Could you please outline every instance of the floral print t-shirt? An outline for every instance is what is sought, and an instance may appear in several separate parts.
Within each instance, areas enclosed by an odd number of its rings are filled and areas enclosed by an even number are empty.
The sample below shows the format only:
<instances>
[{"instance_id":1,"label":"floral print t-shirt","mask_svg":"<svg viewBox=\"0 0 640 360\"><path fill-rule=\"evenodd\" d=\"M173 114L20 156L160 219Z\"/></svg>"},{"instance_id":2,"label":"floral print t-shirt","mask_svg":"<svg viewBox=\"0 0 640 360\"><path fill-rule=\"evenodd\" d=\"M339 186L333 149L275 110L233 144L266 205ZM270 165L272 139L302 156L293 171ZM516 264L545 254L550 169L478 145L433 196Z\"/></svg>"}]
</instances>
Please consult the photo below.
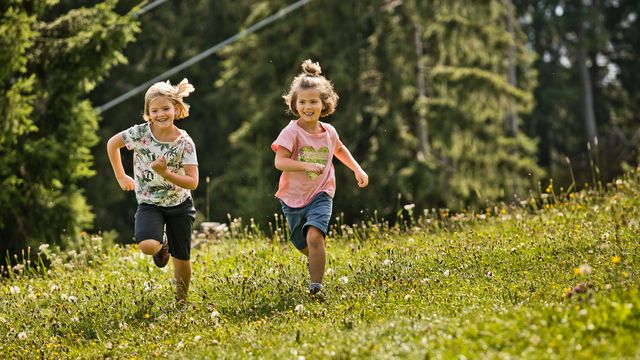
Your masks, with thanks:
<instances>
[{"instance_id":1,"label":"floral print t-shirt","mask_svg":"<svg viewBox=\"0 0 640 360\"><path fill-rule=\"evenodd\" d=\"M134 170L135 190L137 202L157 205L165 207L179 205L191 196L190 190L178 186L165 179L151 168L151 163L162 154L166 158L168 170L181 175L185 175L184 165L198 165L196 153L195 144L186 131L180 130L181 134L176 140L169 142L158 141L151 131L149 123L145 123L133 126L122 133L127 149L134 151L133 166Z\"/></svg>"}]
</instances>

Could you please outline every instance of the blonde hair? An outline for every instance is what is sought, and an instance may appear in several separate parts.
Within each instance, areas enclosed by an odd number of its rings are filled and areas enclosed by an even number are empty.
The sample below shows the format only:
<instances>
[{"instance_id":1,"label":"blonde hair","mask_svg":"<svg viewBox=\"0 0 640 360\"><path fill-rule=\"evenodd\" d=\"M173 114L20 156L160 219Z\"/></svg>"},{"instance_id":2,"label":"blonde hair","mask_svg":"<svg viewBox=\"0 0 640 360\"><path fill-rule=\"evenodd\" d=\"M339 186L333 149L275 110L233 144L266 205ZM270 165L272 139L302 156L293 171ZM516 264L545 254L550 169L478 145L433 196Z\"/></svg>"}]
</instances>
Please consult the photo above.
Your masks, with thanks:
<instances>
[{"instance_id":1,"label":"blonde hair","mask_svg":"<svg viewBox=\"0 0 640 360\"><path fill-rule=\"evenodd\" d=\"M145 95L143 119L150 122L149 105L155 99L161 97L165 97L171 100L176 107L176 111L175 120L185 118L189 115L189 105L184 102L183 98L189 96L195 89L185 77L178 85L174 86L171 85L170 81L162 82L158 82L152 85L147 91Z\"/></svg>"},{"instance_id":2,"label":"blonde hair","mask_svg":"<svg viewBox=\"0 0 640 360\"><path fill-rule=\"evenodd\" d=\"M296 116L300 116L296 109L297 92L302 89L315 89L319 91L323 107L320 116L325 117L333 113L336 109L339 97L333 88L333 84L321 74L321 68L318 62L313 63L310 59L306 59L301 65L303 72L296 76L292 82L289 91L283 97L289 111Z\"/></svg>"}]
</instances>

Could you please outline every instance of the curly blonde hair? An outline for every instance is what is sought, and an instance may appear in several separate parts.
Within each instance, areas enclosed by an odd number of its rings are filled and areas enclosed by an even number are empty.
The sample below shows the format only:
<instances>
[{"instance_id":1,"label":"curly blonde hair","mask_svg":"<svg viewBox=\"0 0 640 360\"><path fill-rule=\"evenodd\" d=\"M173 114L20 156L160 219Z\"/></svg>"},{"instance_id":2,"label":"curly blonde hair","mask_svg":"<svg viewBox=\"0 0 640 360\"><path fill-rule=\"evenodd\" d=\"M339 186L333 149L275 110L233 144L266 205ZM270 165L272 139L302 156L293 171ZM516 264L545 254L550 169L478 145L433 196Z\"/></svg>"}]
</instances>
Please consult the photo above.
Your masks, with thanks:
<instances>
[{"instance_id":1,"label":"curly blonde hair","mask_svg":"<svg viewBox=\"0 0 640 360\"><path fill-rule=\"evenodd\" d=\"M323 107L320 116L325 117L332 114L336 109L339 97L334 90L333 85L328 79L321 75L322 71L319 63L307 59L301 65L303 72L296 76L292 82L289 90L287 94L282 96L289 110L293 115L300 116L296 109L297 92L302 89L315 89L319 91Z\"/></svg>"},{"instance_id":2,"label":"curly blonde hair","mask_svg":"<svg viewBox=\"0 0 640 360\"><path fill-rule=\"evenodd\" d=\"M182 100L195 90L185 77L178 85L174 86L171 85L170 81L162 82L158 82L152 85L147 91L145 95L144 110L143 117L146 121L150 121L149 106L154 99L161 97L165 97L171 100L176 107L176 113L175 118L176 120L186 118L189 114L189 105Z\"/></svg>"}]
</instances>

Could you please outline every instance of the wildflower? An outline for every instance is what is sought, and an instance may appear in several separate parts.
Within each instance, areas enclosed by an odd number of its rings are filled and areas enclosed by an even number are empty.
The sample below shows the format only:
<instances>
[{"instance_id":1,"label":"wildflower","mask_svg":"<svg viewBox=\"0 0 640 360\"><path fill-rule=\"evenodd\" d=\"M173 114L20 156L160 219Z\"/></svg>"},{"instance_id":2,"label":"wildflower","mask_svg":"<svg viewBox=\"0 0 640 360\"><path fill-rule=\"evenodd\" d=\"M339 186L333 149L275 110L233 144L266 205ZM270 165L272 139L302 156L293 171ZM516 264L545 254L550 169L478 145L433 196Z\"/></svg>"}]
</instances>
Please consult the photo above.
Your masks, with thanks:
<instances>
[{"instance_id":1,"label":"wildflower","mask_svg":"<svg viewBox=\"0 0 640 360\"><path fill-rule=\"evenodd\" d=\"M412 296L410 294L406 294L408 295L405 295L404 300L411 300Z\"/></svg>"},{"instance_id":2,"label":"wildflower","mask_svg":"<svg viewBox=\"0 0 640 360\"><path fill-rule=\"evenodd\" d=\"M304 310L304 306L302 304L298 304L298 306L297 304L294 310L299 313L303 311Z\"/></svg>"},{"instance_id":3,"label":"wildflower","mask_svg":"<svg viewBox=\"0 0 640 360\"><path fill-rule=\"evenodd\" d=\"M184 343L182 340L176 345L176 349L180 350L181 349L184 347Z\"/></svg>"},{"instance_id":4,"label":"wildflower","mask_svg":"<svg viewBox=\"0 0 640 360\"><path fill-rule=\"evenodd\" d=\"M343 277L339 278L339 281L344 284L347 284L349 280L347 276L341 276Z\"/></svg>"},{"instance_id":5,"label":"wildflower","mask_svg":"<svg viewBox=\"0 0 640 360\"><path fill-rule=\"evenodd\" d=\"M200 341L202 337L199 335L198 335L194 337L194 341L196 342Z\"/></svg>"},{"instance_id":6,"label":"wildflower","mask_svg":"<svg viewBox=\"0 0 640 360\"><path fill-rule=\"evenodd\" d=\"M448 277L450 274L450 270L447 269L447 271L446 269L443 273L445 277Z\"/></svg>"},{"instance_id":7,"label":"wildflower","mask_svg":"<svg viewBox=\"0 0 640 360\"><path fill-rule=\"evenodd\" d=\"M328 268L326 271L326 275L333 275L335 271L334 270L333 268Z\"/></svg>"},{"instance_id":8,"label":"wildflower","mask_svg":"<svg viewBox=\"0 0 640 360\"><path fill-rule=\"evenodd\" d=\"M69 296L68 299L68 301L73 303L76 304L77 304L77 297L73 296Z\"/></svg>"},{"instance_id":9,"label":"wildflower","mask_svg":"<svg viewBox=\"0 0 640 360\"><path fill-rule=\"evenodd\" d=\"M211 320L217 320L219 318L220 314L219 312L214 310L211 314Z\"/></svg>"},{"instance_id":10,"label":"wildflower","mask_svg":"<svg viewBox=\"0 0 640 360\"><path fill-rule=\"evenodd\" d=\"M45 251L49 248L49 244L44 243L42 244L38 247L38 251L40 252L44 252Z\"/></svg>"},{"instance_id":11,"label":"wildflower","mask_svg":"<svg viewBox=\"0 0 640 360\"><path fill-rule=\"evenodd\" d=\"M621 262L621 258L618 256L612 256L611 259L611 261L615 264L619 263Z\"/></svg>"},{"instance_id":12,"label":"wildflower","mask_svg":"<svg viewBox=\"0 0 640 360\"><path fill-rule=\"evenodd\" d=\"M17 335L20 340L24 340L27 339L27 335L26 332L21 332Z\"/></svg>"},{"instance_id":13,"label":"wildflower","mask_svg":"<svg viewBox=\"0 0 640 360\"><path fill-rule=\"evenodd\" d=\"M590 265L586 264L582 264L580 267L574 269L574 274L577 275L588 275L592 273L592 268Z\"/></svg>"},{"instance_id":14,"label":"wildflower","mask_svg":"<svg viewBox=\"0 0 640 360\"><path fill-rule=\"evenodd\" d=\"M12 295L16 295L20 293L21 290L20 289L18 286L10 286L10 292Z\"/></svg>"},{"instance_id":15,"label":"wildflower","mask_svg":"<svg viewBox=\"0 0 640 360\"><path fill-rule=\"evenodd\" d=\"M408 205L404 205L404 209L408 211L410 211L414 209L415 208L415 204L406 204Z\"/></svg>"},{"instance_id":16,"label":"wildflower","mask_svg":"<svg viewBox=\"0 0 640 360\"><path fill-rule=\"evenodd\" d=\"M393 261L389 259L385 259L383 262L384 267L385 266L388 266L392 264L393 262Z\"/></svg>"}]
</instances>

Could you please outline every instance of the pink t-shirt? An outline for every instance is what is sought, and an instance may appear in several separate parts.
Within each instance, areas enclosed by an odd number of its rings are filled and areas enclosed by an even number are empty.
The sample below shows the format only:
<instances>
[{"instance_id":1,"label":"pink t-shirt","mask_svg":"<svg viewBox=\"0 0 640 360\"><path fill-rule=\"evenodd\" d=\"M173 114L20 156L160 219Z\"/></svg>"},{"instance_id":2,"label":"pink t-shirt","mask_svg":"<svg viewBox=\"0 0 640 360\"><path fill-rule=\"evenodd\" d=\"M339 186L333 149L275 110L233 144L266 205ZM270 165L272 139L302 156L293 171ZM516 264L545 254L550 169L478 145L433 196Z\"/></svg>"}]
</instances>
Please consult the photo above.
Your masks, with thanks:
<instances>
[{"instance_id":1,"label":"pink t-shirt","mask_svg":"<svg viewBox=\"0 0 640 360\"><path fill-rule=\"evenodd\" d=\"M285 127L271 146L273 152L277 151L279 147L283 147L291 152L291 159L307 162L325 164L324 172L320 174L303 172L291 172L283 171L279 181L279 188L275 195L290 207L297 208L303 207L310 203L314 196L321 192L325 192L333 198L336 188L335 173L332 161L335 150L342 146L338 135L334 127L329 124L320 122L325 131L318 134L310 134L297 124L297 120L293 120Z\"/></svg>"}]
</instances>

